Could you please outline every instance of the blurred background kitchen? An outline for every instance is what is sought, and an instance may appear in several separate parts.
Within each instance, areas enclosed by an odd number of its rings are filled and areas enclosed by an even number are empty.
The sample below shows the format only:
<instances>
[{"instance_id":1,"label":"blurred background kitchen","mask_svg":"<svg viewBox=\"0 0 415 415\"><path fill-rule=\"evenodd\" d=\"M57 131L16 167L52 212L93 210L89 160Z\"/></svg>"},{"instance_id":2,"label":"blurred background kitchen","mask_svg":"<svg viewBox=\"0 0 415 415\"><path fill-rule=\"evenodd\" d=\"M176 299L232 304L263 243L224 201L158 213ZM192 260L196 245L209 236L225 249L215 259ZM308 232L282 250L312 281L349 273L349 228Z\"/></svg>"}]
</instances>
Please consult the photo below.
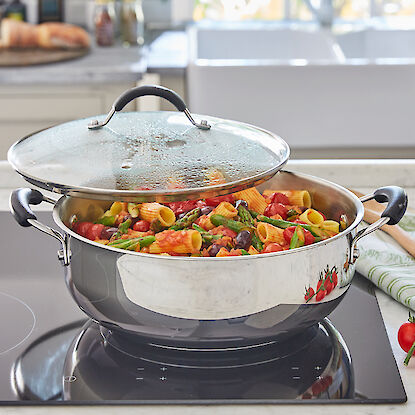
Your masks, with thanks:
<instances>
[{"instance_id":1,"label":"blurred background kitchen","mask_svg":"<svg viewBox=\"0 0 415 415\"><path fill-rule=\"evenodd\" d=\"M64 121L108 112L114 99L126 89L143 84L160 84L173 89L184 97L191 111L251 123L277 133L287 141L292 150L292 158L415 158L414 109L415 87L415 0L88 0L0 0L0 159L5 159L10 144L27 134ZM145 97L130 104L127 110L174 110L170 104L155 97ZM79 26L88 32L91 42L87 44L81 33L67 32L58 26L41 31L44 23L57 21ZM35 31L44 34L44 40L27 40Z\"/></svg>"}]
</instances>

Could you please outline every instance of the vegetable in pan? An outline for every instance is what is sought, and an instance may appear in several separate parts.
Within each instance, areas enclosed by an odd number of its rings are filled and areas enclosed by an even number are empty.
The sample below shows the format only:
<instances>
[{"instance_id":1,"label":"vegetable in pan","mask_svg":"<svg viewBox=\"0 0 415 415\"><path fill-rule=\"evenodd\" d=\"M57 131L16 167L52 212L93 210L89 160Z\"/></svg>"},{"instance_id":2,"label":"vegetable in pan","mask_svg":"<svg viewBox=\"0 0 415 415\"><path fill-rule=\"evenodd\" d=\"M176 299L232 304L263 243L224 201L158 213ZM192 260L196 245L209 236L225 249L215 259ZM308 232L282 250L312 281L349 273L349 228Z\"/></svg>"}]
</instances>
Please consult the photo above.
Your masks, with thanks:
<instances>
[{"instance_id":1,"label":"vegetable in pan","mask_svg":"<svg viewBox=\"0 0 415 415\"><path fill-rule=\"evenodd\" d=\"M234 194L207 199L175 202L164 205L156 202L139 204L118 202L114 202L106 212L93 223L76 221L72 225L72 229L80 235L96 242L113 247L132 251L165 255L223 257L261 254L299 248L327 239L339 233L340 229L339 221L327 220L323 213L312 208L312 201L309 192L304 190L265 190L262 195L255 187ZM310 292L310 297L315 295Z\"/></svg>"}]
</instances>

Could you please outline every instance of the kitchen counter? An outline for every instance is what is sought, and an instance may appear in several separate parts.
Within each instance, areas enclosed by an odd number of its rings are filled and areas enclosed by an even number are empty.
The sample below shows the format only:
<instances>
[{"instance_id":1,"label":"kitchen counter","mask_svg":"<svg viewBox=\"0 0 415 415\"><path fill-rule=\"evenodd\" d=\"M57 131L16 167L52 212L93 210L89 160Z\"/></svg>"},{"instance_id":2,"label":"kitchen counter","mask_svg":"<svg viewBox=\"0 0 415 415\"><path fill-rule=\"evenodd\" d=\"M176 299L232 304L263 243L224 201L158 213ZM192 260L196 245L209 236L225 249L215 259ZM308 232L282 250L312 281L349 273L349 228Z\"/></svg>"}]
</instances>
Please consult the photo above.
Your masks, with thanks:
<instances>
[{"instance_id":1,"label":"kitchen counter","mask_svg":"<svg viewBox=\"0 0 415 415\"><path fill-rule=\"evenodd\" d=\"M32 84L63 85L108 83L127 82L134 82L140 80L143 74L146 70L146 60L143 56L145 53L137 47L125 48L117 44L116 46L104 48L93 46L90 53L84 57L69 61L44 65L38 65L26 67L0 68L0 85L23 85Z\"/></svg>"},{"instance_id":2,"label":"kitchen counter","mask_svg":"<svg viewBox=\"0 0 415 415\"><path fill-rule=\"evenodd\" d=\"M415 160L320 160L298 161L293 160L288 163L287 169L319 176L343 185L367 192L377 187L395 184L406 188L409 198L409 205L414 209L415 187ZM104 407L100 406L36 407L0 407L0 414L67 414L136 414L138 409L142 413L148 415L178 414L183 415L192 414L209 414L213 412L224 415L237 413L241 415L253 413L258 414L277 414L283 412L288 415L303 412L310 414L321 414L323 410L320 405L299 406L295 405L259 405L185 406L181 405L173 406L157 406L146 405L139 408L135 406L112 406ZM409 367L404 367L403 362L405 354L400 348L396 336L399 326L406 321L408 314L407 309L377 289L376 294L379 302L386 328L408 397L407 404L391 405L339 405L335 408L337 415L348 414L387 414L397 411L401 414L415 414L415 359L411 360ZM8 210L8 197L11 190L17 187L25 186L25 182L13 172L6 162L0 162L0 210ZM323 408L329 413L335 409L331 406ZM49 205L45 204L39 209L50 209Z\"/></svg>"}]
</instances>

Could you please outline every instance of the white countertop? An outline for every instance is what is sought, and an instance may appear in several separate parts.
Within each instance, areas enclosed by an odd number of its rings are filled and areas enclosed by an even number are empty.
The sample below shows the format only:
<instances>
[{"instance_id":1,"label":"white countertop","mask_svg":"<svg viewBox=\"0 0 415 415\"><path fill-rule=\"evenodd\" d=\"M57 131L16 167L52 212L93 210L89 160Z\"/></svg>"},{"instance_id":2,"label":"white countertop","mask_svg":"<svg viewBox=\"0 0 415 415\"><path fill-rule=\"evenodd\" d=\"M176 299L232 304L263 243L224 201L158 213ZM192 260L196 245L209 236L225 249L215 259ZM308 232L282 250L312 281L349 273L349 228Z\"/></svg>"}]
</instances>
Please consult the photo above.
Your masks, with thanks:
<instances>
[{"instance_id":1,"label":"white countertop","mask_svg":"<svg viewBox=\"0 0 415 415\"><path fill-rule=\"evenodd\" d=\"M368 192L382 186L389 185L399 185L405 188L408 193L410 207L415 208L415 171L415 160L318 160L300 161L293 160L288 163L287 169L318 176L350 188ZM323 408L319 405L222 405L208 406L182 405L156 406L145 405L141 406L87 406L47 407L43 406L35 407L0 407L0 414L68 414L136 414L139 410L140 414L153 415L175 414L180 415L209 414L214 413L220 415L236 414L241 415L253 413L267 415L283 413L287 415L305 412L310 415L323 413ZM324 412L331 413L335 410L337 415L362 414L374 414L379 415L397 412L401 414L415 414L415 359L412 359L408 367L402 365L406 354L400 349L397 339L397 332L401 324L407 320L408 312L406 308L378 290L376 292L391 345L408 397L407 404L348 405L324 406ZM0 162L0 210L8 210L8 198L11 190L15 188L25 186L25 182L15 173L11 169L6 162ZM45 203L40 209L51 209Z\"/></svg>"}]
</instances>

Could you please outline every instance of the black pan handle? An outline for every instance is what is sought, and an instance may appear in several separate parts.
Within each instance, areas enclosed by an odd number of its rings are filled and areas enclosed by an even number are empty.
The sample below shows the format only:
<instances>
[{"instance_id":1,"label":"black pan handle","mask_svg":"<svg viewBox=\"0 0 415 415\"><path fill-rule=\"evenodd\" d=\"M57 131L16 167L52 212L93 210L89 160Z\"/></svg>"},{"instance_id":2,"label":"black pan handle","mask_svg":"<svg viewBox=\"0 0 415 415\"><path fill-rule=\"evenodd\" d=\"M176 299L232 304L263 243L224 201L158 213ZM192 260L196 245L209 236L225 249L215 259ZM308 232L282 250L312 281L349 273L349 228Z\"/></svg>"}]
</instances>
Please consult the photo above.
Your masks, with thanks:
<instances>
[{"instance_id":1,"label":"black pan handle","mask_svg":"<svg viewBox=\"0 0 415 415\"><path fill-rule=\"evenodd\" d=\"M401 220L405 213L407 208L408 200L405 190L397 186L388 186L377 189L374 193L374 198L377 202L382 203L388 203L385 209L381 215L381 217L389 217L388 225L395 225Z\"/></svg>"},{"instance_id":2,"label":"black pan handle","mask_svg":"<svg viewBox=\"0 0 415 415\"><path fill-rule=\"evenodd\" d=\"M194 120L182 98L174 91L164 87L156 85L147 85L143 86L137 87L128 90L118 97L113 104L111 109L106 118L102 123L97 120L92 120L87 127L91 130L95 130L103 127L109 122L115 113L122 110L128 103L137 98L144 96L157 96L166 99L176 107L180 111L184 113L193 125L202 130L207 130L211 128L205 119L198 123Z\"/></svg>"},{"instance_id":3,"label":"black pan handle","mask_svg":"<svg viewBox=\"0 0 415 415\"><path fill-rule=\"evenodd\" d=\"M10 206L11 212L18 224L24 227L28 227L32 226L58 240L61 244L62 248L58 253L59 258L65 266L69 265L71 255L69 247L68 236L38 221L36 216L29 205L38 205L44 201L54 204L55 201L45 196L37 190L29 188L20 188L12 191L10 198Z\"/></svg>"},{"instance_id":4,"label":"black pan handle","mask_svg":"<svg viewBox=\"0 0 415 415\"><path fill-rule=\"evenodd\" d=\"M28 188L20 188L15 190L11 193L10 200L10 205L11 211L15 219L19 225L24 227L28 227L32 226L28 221L28 219L37 220L36 216L31 209L30 205L38 205L45 200L44 199L42 193L37 190Z\"/></svg>"},{"instance_id":5,"label":"black pan handle","mask_svg":"<svg viewBox=\"0 0 415 415\"><path fill-rule=\"evenodd\" d=\"M401 220L405 213L407 208L407 195L404 189L397 186L387 186L375 190L372 194L366 195L360 198L361 203L374 199L380 203L388 203L380 218L375 222L371 224L366 228L359 231L351 241L349 255L349 264L354 264L359 256L359 252L356 246L357 242L362 238L379 229L384 225L395 225Z\"/></svg>"}]
</instances>

